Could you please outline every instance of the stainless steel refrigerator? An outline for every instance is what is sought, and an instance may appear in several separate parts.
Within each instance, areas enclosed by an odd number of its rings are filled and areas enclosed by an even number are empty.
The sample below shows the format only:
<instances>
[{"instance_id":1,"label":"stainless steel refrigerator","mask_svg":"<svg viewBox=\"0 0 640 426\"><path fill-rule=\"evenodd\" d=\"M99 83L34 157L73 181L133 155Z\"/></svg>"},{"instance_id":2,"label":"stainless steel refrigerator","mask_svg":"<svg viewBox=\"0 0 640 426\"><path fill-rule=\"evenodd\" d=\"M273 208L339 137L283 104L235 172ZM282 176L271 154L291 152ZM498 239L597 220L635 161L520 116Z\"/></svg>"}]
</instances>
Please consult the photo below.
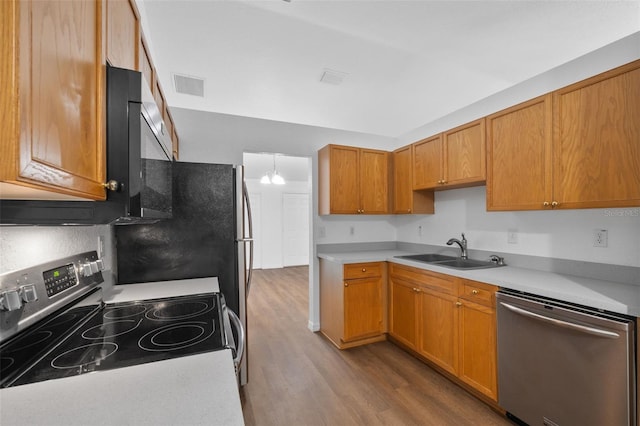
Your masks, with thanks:
<instances>
[{"instance_id":1,"label":"stainless steel refrigerator","mask_svg":"<svg viewBox=\"0 0 640 426\"><path fill-rule=\"evenodd\" d=\"M115 229L117 265L116 284L127 284L217 276L228 306L239 315L247 336L246 302L251 282L253 255L253 243L251 233L251 211L242 166L180 162L173 162L173 217L149 224L116 225ZM246 351L240 369L240 383L244 385L247 381L247 355Z\"/></svg>"}]
</instances>

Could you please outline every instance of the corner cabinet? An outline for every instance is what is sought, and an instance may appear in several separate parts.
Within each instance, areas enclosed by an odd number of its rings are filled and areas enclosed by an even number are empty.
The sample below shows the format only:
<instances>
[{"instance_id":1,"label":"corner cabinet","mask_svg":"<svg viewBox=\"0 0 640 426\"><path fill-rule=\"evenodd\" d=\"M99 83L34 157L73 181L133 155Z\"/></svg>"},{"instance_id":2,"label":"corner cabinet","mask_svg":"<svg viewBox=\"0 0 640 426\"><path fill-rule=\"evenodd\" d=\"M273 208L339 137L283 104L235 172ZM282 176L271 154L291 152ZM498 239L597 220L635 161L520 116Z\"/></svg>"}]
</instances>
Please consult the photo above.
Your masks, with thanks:
<instances>
[{"instance_id":1,"label":"corner cabinet","mask_svg":"<svg viewBox=\"0 0 640 426\"><path fill-rule=\"evenodd\" d=\"M410 145L394 151L392 154L393 172L393 214L434 214L434 196L433 191L427 190L414 191L412 188L412 168L413 146Z\"/></svg>"},{"instance_id":2,"label":"corner cabinet","mask_svg":"<svg viewBox=\"0 0 640 426\"><path fill-rule=\"evenodd\" d=\"M386 262L373 262L350 264L344 265L324 259L320 259L320 330L337 348L344 349L386 339Z\"/></svg>"},{"instance_id":3,"label":"corner cabinet","mask_svg":"<svg viewBox=\"0 0 640 426\"><path fill-rule=\"evenodd\" d=\"M102 36L103 4L102 0L88 1L59 1L51 2L22 0L0 2L2 10L2 99L0 106L2 113L2 141L0 169L0 191L3 198L23 198L25 188L37 198L78 198L100 200L107 198L102 184L105 180L105 121L103 105L105 101L105 73Z\"/></svg>"},{"instance_id":4,"label":"corner cabinet","mask_svg":"<svg viewBox=\"0 0 640 426\"><path fill-rule=\"evenodd\" d=\"M487 117L488 176L487 181L487 210L529 210L619 207L640 206L640 79L640 60L631 63L497 113Z\"/></svg>"},{"instance_id":5,"label":"corner cabinet","mask_svg":"<svg viewBox=\"0 0 640 426\"><path fill-rule=\"evenodd\" d=\"M319 173L318 180L318 189L319 197L318 206L320 215L335 214L389 214L389 153L385 151L336 145L327 145L318 152Z\"/></svg>"},{"instance_id":6,"label":"corner cabinet","mask_svg":"<svg viewBox=\"0 0 640 426\"><path fill-rule=\"evenodd\" d=\"M433 137L421 141L414 144L413 166L413 189L448 189L479 185L483 184L486 179L485 138L485 120L481 119L455 128Z\"/></svg>"}]
</instances>

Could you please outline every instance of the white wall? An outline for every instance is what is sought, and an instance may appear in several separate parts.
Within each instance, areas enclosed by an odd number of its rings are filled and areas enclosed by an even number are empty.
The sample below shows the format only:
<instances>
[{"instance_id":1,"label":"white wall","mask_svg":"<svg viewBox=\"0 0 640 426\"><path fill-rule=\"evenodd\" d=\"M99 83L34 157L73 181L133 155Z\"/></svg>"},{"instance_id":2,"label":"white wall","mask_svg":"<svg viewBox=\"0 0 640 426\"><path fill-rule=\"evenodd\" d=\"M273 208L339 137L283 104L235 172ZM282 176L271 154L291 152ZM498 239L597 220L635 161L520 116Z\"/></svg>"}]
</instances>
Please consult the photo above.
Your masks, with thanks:
<instances>
[{"instance_id":1,"label":"white wall","mask_svg":"<svg viewBox=\"0 0 640 426\"><path fill-rule=\"evenodd\" d=\"M257 253L260 260L259 264L255 264L256 268L266 269L283 267L283 193L291 193L310 194L311 190L308 182L294 181L287 181L285 185L262 185L257 179L247 179L246 182L249 193L258 195L261 201L261 212L260 217L254 217L254 225L257 220L260 220L259 228L261 232L259 236L255 236L261 240L256 242L256 245L260 247L260 253Z\"/></svg>"}]
</instances>

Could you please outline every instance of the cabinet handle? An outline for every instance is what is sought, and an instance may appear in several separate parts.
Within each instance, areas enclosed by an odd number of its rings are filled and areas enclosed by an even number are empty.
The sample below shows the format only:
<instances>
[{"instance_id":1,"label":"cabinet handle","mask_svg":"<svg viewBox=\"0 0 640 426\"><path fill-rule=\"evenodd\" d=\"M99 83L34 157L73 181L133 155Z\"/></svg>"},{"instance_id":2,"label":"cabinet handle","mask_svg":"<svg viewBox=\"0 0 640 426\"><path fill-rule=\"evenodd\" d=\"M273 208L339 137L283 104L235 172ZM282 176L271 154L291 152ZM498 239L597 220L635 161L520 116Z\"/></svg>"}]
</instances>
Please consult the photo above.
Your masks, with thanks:
<instances>
[{"instance_id":1,"label":"cabinet handle","mask_svg":"<svg viewBox=\"0 0 640 426\"><path fill-rule=\"evenodd\" d=\"M348 287L349 284L346 282L344 283L344 287Z\"/></svg>"},{"instance_id":2,"label":"cabinet handle","mask_svg":"<svg viewBox=\"0 0 640 426\"><path fill-rule=\"evenodd\" d=\"M456 301L456 306L459 307L463 306L462 305L462 303L458 301L457 303Z\"/></svg>"},{"instance_id":3,"label":"cabinet handle","mask_svg":"<svg viewBox=\"0 0 640 426\"><path fill-rule=\"evenodd\" d=\"M480 292L478 290L474 289L473 289L471 293L474 295L476 295Z\"/></svg>"},{"instance_id":4,"label":"cabinet handle","mask_svg":"<svg viewBox=\"0 0 640 426\"><path fill-rule=\"evenodd\" d=\"M108 190L111 191L116 192L120 190L120 184L118 181L114 180L110 180L105 183L102 183L102 186Z\"/></svg>"},{"instance_id":5,"label":"cabinet handle","mask_svg":"<svg viewBox=\"0 0 640 426\"><path fill-rule=\"evenodd\" d=\"M550 205L551 204L547 201L544 201L543 204L544 207L546 207Z\"/></svg>"},{"instance_id":6,"label":"cabinet handle","mask_svg":"<svg viewBox=\"0 0 640 426\"><path fill-rule=\"evenodd\" d=\"M411 209L407 209L407 213L411 213Z\"/></svg>"},{"instance_id":7,"label":"cabinet handle","mask_svg":"<svg viewBox=\"0 0 640 426\"><path fill-rule=\"evenodd\" d=\"M556 201L553 201L551 204L552 207L554 208L558 206L560 204Z\"/></svg>"},{"instance_id":8,"label":"cabinet handle","mask_svg":"<svg viewBox=\"0 0 640 426\"><path fill-rule=\"evenodd\" d=\"M366 268L362 268L362 272L366 272Z\"/></svg>"}]
</instances>

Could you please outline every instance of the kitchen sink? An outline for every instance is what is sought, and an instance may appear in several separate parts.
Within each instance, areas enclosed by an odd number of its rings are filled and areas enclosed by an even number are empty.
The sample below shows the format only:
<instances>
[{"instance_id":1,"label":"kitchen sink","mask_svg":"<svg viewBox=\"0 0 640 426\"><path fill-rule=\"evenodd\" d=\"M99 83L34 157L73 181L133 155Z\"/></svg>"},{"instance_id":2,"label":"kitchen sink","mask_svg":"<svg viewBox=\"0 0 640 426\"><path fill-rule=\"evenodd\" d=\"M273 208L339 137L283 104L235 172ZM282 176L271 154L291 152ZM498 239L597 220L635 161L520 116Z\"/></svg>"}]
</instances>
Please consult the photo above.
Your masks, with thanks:
<instances>
[{"instance_id":1,"label":"kitchen sink","mask_svg":"<svg viewBox=\"0 0 640 426\"><path fill-rule=\"evenodd\" d=\"M434 253L428 253L426 254L405 255L395 256L398 258L416 261L457 269L478 269L491 268L500 266L504 266L490 261L486 261L471 259L464 259L453 256L445 255Z\"/></svg>"},{"instance_id":2,"label":"kitchen sink","mask_svg":"<svg viewBox=\"0 0 640 426\"><path fill-rule=\"evenodd\" d=\"M454 256L444 255L433 253L429 253L427 254L422 254L408 255L396 256L396 257L409 260L412 260L429 263L436 262L452 260L458 259Z\"/></svg>"},{"instance_id":3,"label":"kitchen sink","mask_svg":"<svg viewBox=\"0 0 640 426\"><path fill-rule=\"evenodd\" d=\"M457 269L476 269L491 268L495 267L502 266L490 261L484 261L478 260L468 259L454 258L456 259L437 262L430 262L438 266L442 266Z\"/></svg>"}]
</instances>

